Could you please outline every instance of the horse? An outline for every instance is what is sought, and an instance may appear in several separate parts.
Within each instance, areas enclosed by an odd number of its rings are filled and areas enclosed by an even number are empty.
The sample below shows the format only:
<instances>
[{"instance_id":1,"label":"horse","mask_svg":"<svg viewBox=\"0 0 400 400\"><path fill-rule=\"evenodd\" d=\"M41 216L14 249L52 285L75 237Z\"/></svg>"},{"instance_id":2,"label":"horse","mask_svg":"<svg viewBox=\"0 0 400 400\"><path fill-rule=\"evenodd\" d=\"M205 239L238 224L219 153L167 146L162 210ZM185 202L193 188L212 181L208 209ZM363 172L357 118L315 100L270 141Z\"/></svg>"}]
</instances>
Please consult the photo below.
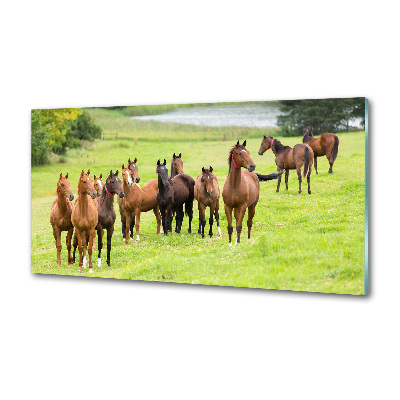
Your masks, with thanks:
<instances>
[{"instance_id":1,"label":"horse","mask_svg":"<svg viewBox=\"0 0 400 400\"><path fill-rule=\"evenodd\" d=\"M229 169L228 176L224 184L222 195L225 206L225 213L227 218L228 226L229 245L233 245L231 240L233 231L232 220L232 210L236 220L236 226L237 236L236 243L240 243L240 237L242 229L242 223L247 207L248 211L248 218L247 222L248 230L248 241L250 239L252 223L255 213L255 208L259 198L259 177L253 172L256 166L251 158L249 153L246 149L246 139L241 146L238 142L230 151L228 159ZM242 167L248 170L242 171Z\"/></svg>"},{"instance_id":2,"label":"horse","mask_svg":"<svg viewBox=\"0 0 400 400\"><path fill-rule=\"evenodd\" d=\"M125 240L126 236L125 234L126 228L126 218L124 206L124 199L119 197L117 199L121 219L121 223L123 240ZM140 182L140 178L138 173L138 169L136 165L137 161L136 157L133 162L132 162L130 158L128 160L128 167L131 171L133 175L133 179L135 183L139 183ZM129 228L130 228L130 238L133 239L133 229L135 225L135 217L133 214L132 217Z\"/></svg>"},{"instance_id":3,"label":"horse","mask_svg":"<svg viewBox=\"0 0 400 400\"><path fill-rule=\"evenodd\" d=\"M213 169L211 165L209 169L202 168L202 173L197 176L194 189L194 195L198 203L199 217L199 228L198 232L204 239L204 230L206 222L205 215L206 207L210 207L210 215L209 222L210 226L209 235L211 238L213 235L212 229L213 223L213 218L214 214L217 222L219 237L222 233L219 224L219 202L220 192L217 177L212 173Z\"/></svg>"},{"instance_id":4,"label":"horse","mask_svg":"<svg viewBox=\"0 0 400 400\"><path fill-rule=\"evenodd\" d=\"M338 154L339 138L332 133L323 133L320 137L316 138L314 136L311 129L307 128L304 134L303 139L303 143L307 143L312 149L314 153L314 162L316 174L318 174L317 169L317 157L321 156L326 155L329 162L330 167L328 173L333 173L332 168Z\"/></svg>"},{"instance_id":5,"label":"horse","mask_svg":"<svg viewBox=\"0 0 400 400\"><path fill-rule=\"evenodd\" d=\"M176 214L176 227L175 232L180 233L184 216L183 207L185 205L185 213L189 218L189 224L188 233L191 233L191 224L193 216L194 189L195 183L194 179L187 174L181 173L172 178L168 178L168 170L166 166L166 161L164 158L164 163L157 162L156 172L158 175L158 187L157 200L160 209L164 234L167 234L168 230L172 230L172 216L174 211Z\"/></svg>"},{"instance_id":6,"label":"horse","mask_svg":"<svg viewBox=\"0 0 400 400\"><path fill-rule=\"evenodd\" d=\"M102 175L101 173L99 177L96 177L96 175L94 175L93 180L94 186L97 193L97 197L101 195L103 188Z\"/></svg>"},{"instance_id":7,"label":"horse","mask_svg":"<svg viewBox=\"0 0 400 400\"><path fill-rule=\"evenodd\" d=\"M278 172L285 170L285 176L286 190L288 190L288 185L289 169L296 169L299 183L299 194L301 194L301 184L302 180L301 173L301 168L304 164L303 173L303 179L307 176L308 188L308 193L311 194L310 183L310 177L312 169L312 165L314 156L313 150L306 144L298 144L293 147L283 145L279 140L275 139L271 136L266 137L264 134L258 154L263 155L265 151L271 149L275 156L275 164L276 162ZM279 192L281 180L281 176L279 176L276 192Z\"/></svg>"},{"instance_id":8,"label":"horse","mask_svg":"<svg viewBox=\"0 0 400 400\"><path fill-rule=\"evenodd\" d=\"M57 267L61 266L61 231L67 231L66 243L68 251L68 266L72 265L71 248L71 241L74 227L71 221L71 217L73 205L71 203L74 198L70 187L70 183L68 180L68 173L63 177L61 172L57 184L57 197L52 203L50 215L50 222L53 228L53 234L57 251Z\"/></svg>"},{"instance_id":9,"label":"horse","mask_svg":"<svg viewBox=\"0 0 400 400\"><path fill-rule=\"evenodd\" d=\"M118 177L119 170L117 170L114 175L111 169L109 176L108 176L104 185L100 196L96 198L98 214L98 221L96 227L98 242L98 267L101 267L101 252L103 245L103 237L104 229L107 229L107 264L110 268L110 263L111 241L114 229L114 226L116 215L114 208L114 195L117 194L119 198L124 198L124 192L122 186L122 182Z\"/></svg>"},{"instance_id":10,"label":"horse","mask_svg":"<svg viewBox=\"0 0 400 400\"><path fill-rule=\"evenodd\" d=\"M177 157L174 152L173 157L171 163L171 173L170 177L172 178L179 174L184 172L183 169L183 162L181 156L181 152Z\"/></svg>"},{"instance_id":11,"label":"horse","mask_svg":"<svg viewBox=\"0 0 400 400\"><path fill-rule=\"evenodd\" d=\"M126 167L122 164L123 188L125 193L124 202L124 207L126 220L125 229L125 246L129 241L129 231L132 218L135 217L136 239L136 243L139 243L140 239L139 235L140 221L140 216L142 212L147 212L153 209L157 223L157 229L156 233L160 234L161 218L159 208L157 201L158 183L156 178L149 181L141 188L136 183L135 185L132 177L133 176L131 166ZM134 170L138 175L138 171L135 158L134 164L135 162ZM135 182L138 182L141 178L135 177Z\"/></svg>"},{"instance_id":12,"label":"horse","mask_svg":"<svg viewBox=\"0 0 400 400\"><path fill-rule=\"evenodd\" d=\"M86 247L88 246L89 260L89 271L93 272L92 261L92 257L93 245L96 233L95 228L98 222L97 202L92 199L96 198L97 194L90 176L90 168L87 173L81 172L78 184L78 198L73 208L71 219L74 226L78 242L79 255L80 255L78 272L82 273L84 251L86 254ZM90 239L87 246L87 238Z\"/></svg>"}]
</instances>

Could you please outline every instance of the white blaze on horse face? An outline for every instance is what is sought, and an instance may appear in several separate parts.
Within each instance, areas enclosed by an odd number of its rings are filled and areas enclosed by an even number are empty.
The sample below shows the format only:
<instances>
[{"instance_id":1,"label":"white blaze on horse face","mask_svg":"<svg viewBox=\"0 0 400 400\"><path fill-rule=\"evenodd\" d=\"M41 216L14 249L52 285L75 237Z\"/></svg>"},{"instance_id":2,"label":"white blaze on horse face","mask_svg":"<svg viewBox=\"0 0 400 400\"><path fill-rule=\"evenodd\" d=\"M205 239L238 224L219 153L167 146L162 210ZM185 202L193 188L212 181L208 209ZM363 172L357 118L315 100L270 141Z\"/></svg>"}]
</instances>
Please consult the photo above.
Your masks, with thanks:
<instances>
[{"instance_id":1,"label":"white blaze on horse face","mask_svg":"<svg viewBox=\"0 0 400 400\"><path fill-rule=\"evenodd\" d=\"M130 173L128 171L127 176L129 186L130 184L131 186L133 182L132 181Z\"/></svg>"},{"instance_id":2,"label":"white blaze on horse face","mask_svg":"<svg viewBox=\"0 0 400 400\"><path fill-rule=\"evenodd\" d=\"M100 188L101 189L102 189L102 185L100 180L97 180L98 184Z\"/></svg>"},{"instance_id":3,"label":"white blaze on horse face","mask_svg":"<svg viewBox=\"0 0 400 400\"><path fill-rule=\"evenodd\" d=\"M247 153L247 151L243 149L241 150L245 153Z\"/></svg>"}]
</instances>

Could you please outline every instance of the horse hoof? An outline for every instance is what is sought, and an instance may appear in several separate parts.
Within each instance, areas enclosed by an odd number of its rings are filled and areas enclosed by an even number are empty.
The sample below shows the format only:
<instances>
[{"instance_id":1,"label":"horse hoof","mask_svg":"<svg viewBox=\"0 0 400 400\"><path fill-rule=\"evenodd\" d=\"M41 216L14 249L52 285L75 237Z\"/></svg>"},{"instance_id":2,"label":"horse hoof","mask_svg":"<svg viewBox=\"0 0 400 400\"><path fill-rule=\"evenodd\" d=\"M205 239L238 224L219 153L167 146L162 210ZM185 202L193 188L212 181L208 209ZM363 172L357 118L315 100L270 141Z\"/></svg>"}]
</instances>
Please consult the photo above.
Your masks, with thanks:
<instances>
[{"instance_id":1,"label":"horse hoof","mask_svg":"<svg viewBox=\"0 0 400 400\"><path fill-rule=\"evenodd\" d=\"M218 235L221 236L222 236L222 232L219 226L218 229Z\"/></svg>"},{"instance_id":2,"label":"horse hoof","mask_svg":"<svg viewBox=\"0 0 400 400\"><path fill-rule=\"evenodd\" d=\"M101 268L101 258L98 258L98 267Z\"/></svg>"},{"instance_id":3,"label":"horse hoof","mask_svg":"<svg viewBox=\"0 0 400 400\"><path fill-rule=\"evenodd\" d=\"M311 191L308 191L308 194L311 194Z\"/></svg>"},{"instance_id":4,"label":"horse hoof","mask_svg":"<svg viewBox=\"0 0 400 400\"><path fill-rule=\"evenodd\" d=\"M232 242L230 242L229 241L228 246L232 246Z\"/></svg>"},{"instance_id":5,"label":"horse hoof","mask_svg":"<svg viewBox=\"0 0 400 400\"><path fill-rule=\"evenodd\" d=\"M82 269L80 267L78 270L78 273L82 273Z\"/></svg>"},{"instance_id":6,"label":"horse hoof","mask_svg":"<svg viewBox=\"0 0 400 400\"><path fill-rule=\"evenodd\" d=\"M163 228L161 226L160 233L161 234L165 233L164 232Z\"/></svg>"},{"instance_id":7,"label":"horse hoof","mask_svg":"<svg viewBox=\"0 0 400 400\"><path fill-rule=\"evenodd\" d=\"M93 267L91 268L89 268L89 273L93 273Z\"/></svg>"}]
</instances>

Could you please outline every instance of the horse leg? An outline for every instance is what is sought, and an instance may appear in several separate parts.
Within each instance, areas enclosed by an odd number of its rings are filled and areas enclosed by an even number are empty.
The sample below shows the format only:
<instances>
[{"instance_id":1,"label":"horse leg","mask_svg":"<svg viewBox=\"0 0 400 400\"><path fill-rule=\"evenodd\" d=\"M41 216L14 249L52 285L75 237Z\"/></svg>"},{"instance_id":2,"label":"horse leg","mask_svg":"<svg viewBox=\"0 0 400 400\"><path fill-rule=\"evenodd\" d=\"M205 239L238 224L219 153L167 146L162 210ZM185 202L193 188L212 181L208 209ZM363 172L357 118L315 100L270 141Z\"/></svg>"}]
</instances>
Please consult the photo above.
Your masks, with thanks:
<instances>
[{"instance_id":1,"label":"horse leg","mask_svg":"<svg viewBox=\"0 0 400 400\"><path fill-rule=\"evenodd\" d=\"M177 227L175 231L178 233L180 233L182 227L184 214L183 208L183 204L182 204L177 211L176 216L176 223Z\"/></svg>"},{"instance_id":2,"label":"horse leg","mask_svg":"<svg viewBox=\"0 0 400 400\"><path fill-rule=\"evenodd\" d=\"M187 214L189 219L189 225L188 232L190 235L191 231L191 227L193 216L193 199L189 199L185 204L185 210L187 210Z\"/></svg>"},{"instance_id":3,"label":"horse leg","mask_svg":"<svg viewBox=\"0 0 400 400\"><path fill-rule=\"evenodd\" d=\"M102 242L103 236L103 229L100 227L97 228L98 244L98 266L100 269L101 265L101 252L103 244Z\"/></svg>"},{"instance_id":4,"label":"horse leg","mask_svg":"<svg viewBox=\"0 0 400 400\"><path fill-rule=\"evenodd\" d=\"M301 184L302 180L301 175L301 167L298 167L297 170L298 177L299 183L299 196L301 193Z\"/></svg>"},{"instance_id":5,"label":"horse leg","mask_svg":"<svg viewBox=\"0 0 400 400\"><path fill-rule=\"evenodd\" d=\"M329 162L330 167L328 173L332 174L333 171L332 170L333 163L330 161Z\"/></svg>"},{"instance_id":6,"label":"horse leg","mask_svg":"<svg viewBox=\"0 0 400 400\"><path fill-rule=\"evenodd\" d=\"M83 239L81 233L76 230L76 240L78 244L79 259L79 263L78 272L82 273L83 261L83 250L84 236Z\"/></svg>"},{"instance_id":7,"label":"horse leg","mask_svg":"<svg viewBox=\"0 0 400 400\"><path fill-rule=\"evenodd\" d=\"M86 258L86 254L88 242L88 236L86 232L82 234L83 248L83 268L87 269L86 268L86 262L87 262Z\"/></svg>"},{"instance_id":8,"label":"horse leg","mask_svg":"<svg viewBox=\"0 0 400 400\"><path fill-rule=\"evenodd\" d=\"M61 232L59 228L58 227L54 227L53 230L53 235L55 239L55 244L57 251L57 266L60 267L61 265L61 247L62 249L61 242Z\"/></svg>"},{"instance_id":9,"label":"horse leg","mask_svg":"<svg viewBox=\"0 0 400 400\"><path fill-rule=\"evenodd\" d=\"M156 219L157 223L157 230L156 234L160 234L161 217L158 205L153 209Z\"/></svg>"},{"instance_id":10,"label":"horse leg","mask_svg":"<svg viewBox=\"0 0 400 400\"><path fill-rule=\"evenodd\" d=\"M278 178L278 180L276 192L279 192L279 190L281 182L281 176L282 176L281 174ZM278 168L278 172L282 171L282 169Z\"/></svg>"},{"instance_id":11,"label":"horse leg","mask_svg":"<svg viewBox=\"0 0 400 400\"><path fill-rule=\"evenodd\" d=\"M206 222L205 219L205 206L200 202L198 203L199 213L199 222L201 229L201 235L203 239L204 237L204 230Z\"/></svg>"},{"instance_id":12,"label":"horse leg","mask_svg":"<svg viewBox=\"0 0 400 400\"><path fill-rule=\"evenodd\" d=\"M122 225L122 229L123 241L126 237L126 218L125 216L122 220L121 218Z\"/></svg>"},{"instance_id":13,"label":"horse leg","mask_svg":"<svg viewBox=\"0 0 400 400\"><path fill-rule=\"evenodd\" d=\"M132 218L130 224L130 238L133 239L133 229L135 225L135 214L132 213L131 216Z\"/></svg>"},{"instance_id":14,"label":"horse leg","mask_svg":"<svg viewBox=\"0 0 400 400\"><path fill-rule=\"evenodd\" d=\"M108 267L111 267L110 262L111 245L112 237L114 229L114 223L111 227L107 228L107 263Z\"/></svg>"},{"instance_id":15,"label":"horse leg","mask_svg":"<svg viewBox=\"0 0 400 400\"><path fill-rule=\"evenodd\" d=\"M160 210L162 223L163 231L164 235L167 235L168 231L167 224L166 214L166 210L165 206L160 206Z\"/></svg>"},{"instance_id":16,"label":"horse leg","mask_svg":"<svg viewBox=\"0 0 400 400\"><path fill-rule=\"evenodd\" d=\"M213 224L214 208L214 207L212 204L210 207L210 212L209 224L210 226L209 233L210 239L213 235L212 228Z\"/></svg>"},{"instance_id":17,"label":"horse leg","mask_svg":"<svg viewBox=\"0 0 400 400\"><path fill-rule=\"evenodd\" d=\"M73 262L72 256L71 253L71 244L73 232L73 227L69 229L67 234L66 243L68 251L68 266L70 266Z\"/></svg>"},{"instance_id":18,"label":"horse leg","mask_svg":"<svg viewBox=\"0 0 400 400\"><path fill-rule=\"evenodd\" d=\"M125 245L127 245L129 241L130 233L130 229L132 217L132 213L127 211L126 212L126 222L125 239Z\"/></svg>"},{"instance_id":19,"label":"horse leg","mask_svg":"<svg viewBox=\"0 0 400 400\"><path fill-rule=\"evenodd\" d=\"M314 155L314 160L315 170L316 174L318 174L317 169L317 157L318 156Z\"/></svg>"},{"instance_id":20,"label":"horse leg","mask_svg":"<svg viewBox=\"0 0 400 400\"><path fill-rule=\"evenodd\" d=\"M240 237L242 229L242 223L247 206L245 202L240 208L235 208L234 210L234 214L236 222L236 227L237 235L236 244L240 243Z\"/></svg>"},{"instance_id":21,"label":"horse leg","mask_svg":"<svg viewBox=\"0 0 400 400\"><path fill-rule=\"evenodd\" d=\"M78 239L76 233L75 234L73 240L73 257L72 262L75 263L75 256L76 250L78 246Z\"/></svg>"},{"instance_id":22,"label":"horse leg","mask_svg":"<svg viewBox=\"0 0 400 400\"><path fill-rule=\"evenodd\" d=\"M88 235L89 235L88 253L89 255L89 272L93 272L92 258L93 246L93 245L95 238L96 233L95 228L92 228Z\"/></svg>"},{"instance_id":23,"label":"horse leg","mask_svg":"<svg viewBox=\"0 0 400 400\"><path fill-rule=\"evenodd\" d=\"M215 208L215 216L217 224L218 230L218 235L221 236L222 236L221 227L220 229L219 220L219 200L217 200Z\"/></svg>"},{"instance_id":24,"label":"horse leg","mask_svg":"<svg viewBox=\"0 0 400 400\"><path fill-rule=\"evenodd\" d=\"M135 225L137 238L136 239L136 243L139 243L140 239L139 238L140 218L140 212L141 212L140 208L136 208L135 211L135 217L136 222Z\"/></svg>"},{"instance_id":25,"label":"horse leg","mask_svg":"<svg viewBox=\"0 0 400 400\"><path fill-rule=\"evenodd\" d=\"M248 240L250 240L251 235L252 221L255 214L255 211L256 203L248 208L248 218L247 222L248 232Z\"/></svg>"},{"instance_id":26,"label":"horse leg","mask_svg":"<svg viewBox=\"0 0 400 400\"><path fill-rule=\"evenodd\" d=\"M285 172L285 178L286 190L288 190L288 181L289 173L289 169L286 169Z\"/></svg>"},{"instance_id":27,"label":"horse leg","mask_svg":"<svg viewBox=\"0 0 400 400\"><path fill-rule=\"evenodd\" d=\"M232 223L232 208L228 207L225 203L225 215L226 213L228 227L227 227L229 239L229 245L232 245L231 239L232 237L233 228Z\"/></svg>"}]
</instances>

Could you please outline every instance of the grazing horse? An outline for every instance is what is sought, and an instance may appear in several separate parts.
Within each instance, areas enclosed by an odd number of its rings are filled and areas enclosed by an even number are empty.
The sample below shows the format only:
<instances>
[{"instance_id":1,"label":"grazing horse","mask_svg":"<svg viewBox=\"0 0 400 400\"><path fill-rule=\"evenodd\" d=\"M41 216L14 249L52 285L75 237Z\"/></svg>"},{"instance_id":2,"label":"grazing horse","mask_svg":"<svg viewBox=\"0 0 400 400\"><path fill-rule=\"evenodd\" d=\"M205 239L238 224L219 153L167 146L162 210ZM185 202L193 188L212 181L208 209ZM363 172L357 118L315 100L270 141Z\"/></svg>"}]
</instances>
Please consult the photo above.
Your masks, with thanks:
<instances>
[{"instance_id":1,"label":"grazing horse","mask_svg":"<svg viewBox=\"0 0 400 400\"><path fill-rule=\"evenodd\" d=\"M242 229L242 223L247 207L248 211L248 219L247 223L248 229L248 239L250 239L252 221L255 214L255 208L259 198L259 179L254 172L255 165L249 153L246 149L246 139L241 146L238 142L231 150L228 157L229 169L229 173L224 185L222 195L225 205L225 209L228 225L229 245L233 245L231 240L233 231L232 220L232 210L236 220L236 226L237 236L236 243L240 243L240 237ZM242 168L248 169L242 172Z\"/></svg>"},{"instance_id":2,"label":"grazing horse","mask_svg":"<svg viewBox=\"0 0 400 400\"><path fill-rule=\"evenodd\" d=\"M121 222L123 239L124 241L126 237L125 233L126 229L126 218L124 204L124 199L119 197L117 199L121 220ZM138 168L136 164L137 162L137 158L135 158L133 163L129 157L128 162L128 168L130 169L133 176L133 179L135 183L139 183L140 182L140 178L138 172ZM135 223L135 217L133 214L132 217L129 228L130 228L130 238L133 239L133 230Z\"/></svg>"},{"instance_id":3,"label":"grazing horse","mask_svg":"<svg viewBox=\"0 0 400 400\"><path fill-rule=\"evenodd\" d=\"M98 242L98 267L101 267L101 252L103 245L103 237L104 229L107 229L107 264L110 268L110 263L111 241L114 229L114 226L116 215L114 208L114 195L117 194L119 198L124 198L124 192L122 186L122 182L118 177L118 169L113 175L112 169L103 187L101 195L96 198L98 214L98 222L96 227Z\"/></svg>"},{"instance_id":4,"label":"grazing horse","mask_svg":"<svg viewBox=\"0 0 400 400\"><path fill-rule=\"evenodd\" d=\"M68 173L63 177L61 172L57 185L57 197L52 204L50 216L50 222L53 228L53 234L57 251L57 267L61 266L61 231L67 231L66 243L68 251L68 266L72 265L71 248L71 241L74 227L71 221L71 216L73 207L71 202L74 198L70 187L70 183L68 180Z\"/></svg>"},{"instance_id":5,"label":"grazing horse","mask_svg":"<svg viewBox=\"0 0 400 400\"><path fill-rule=\"evenodd\" d=\"M82 171L79 178L78 189L78 198L73 208L71 220L75 228L75 233L77 237L79 254L80 255L78 272L82 272L84 251L86 254L87 238L89 238L88 246L89 260L89 271L93 272L92 259L93 244L94 242L96 233L95 230L98 220L97 202L92 199L96 199L96 192L92 180L89 175L91 170L88 170L86 174Z\"/></svg>"},{"instance_id":6,"label":"grazing horse","mask_svg":"<svg viewBox=\"0 0 400 400\"><path fill-rule=\"evenodd\" d=\"M173 157L171 163L171 173L170 177L172 178L179 174L184 172L183 169L183 162L181 156L181 152L177 157L174 152Z\"/></svg>"},{"instance_id":7,"label":"grazing horse","mask_svg":"<svg viewBox=\"0 0 400 400\"><path fill-rule=\"evenodd\" d=\"M283 145L279 140L275 139L271 136L267 137L264 134L258 154L263 155L265 151L271 149L275 156L275 164L276 162L278 172L285 170L285 176L286 190L288 190L288 185L289 169L296 169L299 183L299 194L301 194L301 184L302 180L301 173L301 168L304 164L303 173L303 179L307 176L308 188L308 193L311 194L310 183L310 177L312 169L312 165L314 156L313 150L306 144L298 144L293 147ZM279 176L276 192L279 192L281 180L281 176Z\"/></svg>"},{"instance_id":8,"label":"grazing horse","mask_svg":"<svg viewBox=\"0 0 400 400\"><path fill-rule=\"evenodd\" d=\"M316 138L314 136L311 129L307 128L304 134L303 139L303 143L307 143L312 149L314 153L314 162L316 174L318 174L317 169L317 157L321 156L326 155L329 162L330 167L328 173L333 173L332 168L338 154L339 138L332 133L323 133L320 137Z\"/></svg>"},{"instance_id":9,"label":"grazing horse","mask_svg":"<svg viewBox=\"0 0 400 400\"><path fill-rule=\"evenodd\" d=\"M147 212L153 209L157 223L157 229L156 233L160 234L161 218L157 201L158 183L156 178L149 181L141 188L133 181L132 177L133 173L129 165L126 169L122 164L123 187L125 195L124 200L124 207L126 220L125 229L125 244L128 244L129 240L129 232L131 221L134 217L135 221L136 233L136 244L140 241L139 235L140 221L140 216L142 212ZM135 178L135 182L139 182L140 177ZM137 166L135 165L135 172L137 173Z\"/></svg>"},{"instance_id":10,"label":"grazing horse","mask_svg":"<svg viewBox=\"0 0 400 400\"><path fill-rule=\"evenodd\" d=\"M209 169L202 168L202 173L197 176L194 189L194 195L198 203L199 217L199 228L198 232L204 239L204 230L206 222L205 215L206 207L210 207L210 217L209 222L210 226L209 235L211 238L213 234L212 229L214 214L216 219L218 228L218 233L221 237L221 230L219 224L219 202L220 192L217 177L212 173L213 169L210 165Z\"/></svg>"},{"instance_id":11,"label":"grazing horse","mask_svg":"<svg viewBox=\"0 0 400 400\"><path fill-rule=\"evenodd\" d=\"M103 188L102 175L101 173L99 177L96 177L96 175L94 175L93 180L94 186L97 193L97 197L101 195Z\"/></svg>"},{"instance_id":12,"label":"grazing horse","mask_svg":"<svg viewBox=\"0 0 400 400\"><path fill-rule=\"evenodd\" d=\"M158 186L157 201L159 205L161 213L164 234L167 234L168 230L172 230L172 216L174 211L176 214L176 227L175 232L180 234L184 215L183 206L185 206L185 213L189 218L189 225L188 232L191 233L191 224L193 216L193 210L194 190L195 182L193 178L186 174L181 173L172 178L168 178L168 170L166 166L166 160L164 159L163 165L158 159L156 171L158 175Z\"/></svg>"}]
</instances>

